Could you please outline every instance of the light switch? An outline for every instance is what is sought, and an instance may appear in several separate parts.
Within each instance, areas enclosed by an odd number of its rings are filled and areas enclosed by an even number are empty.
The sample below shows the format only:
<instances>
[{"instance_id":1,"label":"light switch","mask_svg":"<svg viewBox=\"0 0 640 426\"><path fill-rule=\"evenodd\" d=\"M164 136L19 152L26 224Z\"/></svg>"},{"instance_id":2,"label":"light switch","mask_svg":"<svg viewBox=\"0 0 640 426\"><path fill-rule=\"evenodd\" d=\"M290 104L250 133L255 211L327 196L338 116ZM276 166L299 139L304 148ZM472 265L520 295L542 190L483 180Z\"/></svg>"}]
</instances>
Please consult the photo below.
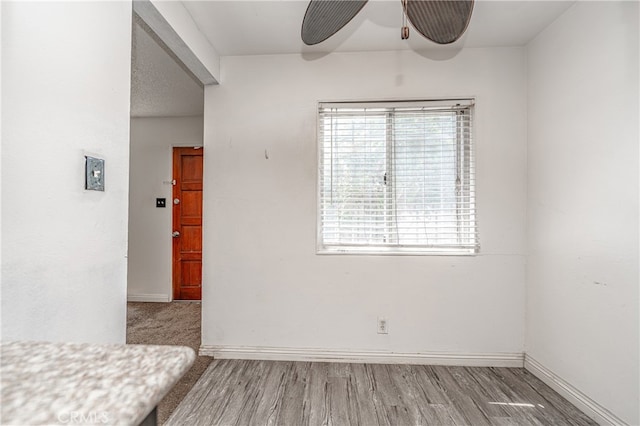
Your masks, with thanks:
<instances>
[{"instance_id":1,"label":"light switch","mask_svg":"<svg viewBox=\"0 0 640 426\"><path fill-rule=\"evenodd\" d=\"M166 206L166 198L156 198L156 207L159 208L165 208Z\"/></svg>"},{"instance_id":2,"label":"light switch","mask_svg":"<svg viewBox=\"0 0 640 426\"><path fill-rule=\"evenodd\" d=\"M88 156L86 156L85 167L85 189L88 190L104 191L104 160Z\"/></svg>"}]
</instances>

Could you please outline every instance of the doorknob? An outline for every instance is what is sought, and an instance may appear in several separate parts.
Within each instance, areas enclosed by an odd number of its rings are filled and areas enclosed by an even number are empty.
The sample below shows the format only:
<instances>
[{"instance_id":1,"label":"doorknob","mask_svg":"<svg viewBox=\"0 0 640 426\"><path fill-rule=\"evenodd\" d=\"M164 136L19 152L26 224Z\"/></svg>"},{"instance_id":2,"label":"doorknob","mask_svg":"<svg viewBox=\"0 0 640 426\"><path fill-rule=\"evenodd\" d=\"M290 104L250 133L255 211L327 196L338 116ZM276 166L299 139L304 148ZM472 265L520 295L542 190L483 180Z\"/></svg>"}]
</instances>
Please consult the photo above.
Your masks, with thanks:
<instances>
[{"instance_id":1,"label":"doorknob","mask_svg":"<svg viewBox=\"0 0 640 426\"><path fill-rule=\"evenodd\" d=\"M172 237L175 238L179 237L180 236L180 232L179 231L175 231L172 233Z\"/></svg>"},{"instance_id":2,"label":"doorknob","mask_svg":"<svg viewBox=\"0 0 640 426\"><path fill-rule=\"evenodd\" d=\"M178 198L174 198L173 203L176 205L180 203L180 200Z\"/></svg>"}]
</instances>

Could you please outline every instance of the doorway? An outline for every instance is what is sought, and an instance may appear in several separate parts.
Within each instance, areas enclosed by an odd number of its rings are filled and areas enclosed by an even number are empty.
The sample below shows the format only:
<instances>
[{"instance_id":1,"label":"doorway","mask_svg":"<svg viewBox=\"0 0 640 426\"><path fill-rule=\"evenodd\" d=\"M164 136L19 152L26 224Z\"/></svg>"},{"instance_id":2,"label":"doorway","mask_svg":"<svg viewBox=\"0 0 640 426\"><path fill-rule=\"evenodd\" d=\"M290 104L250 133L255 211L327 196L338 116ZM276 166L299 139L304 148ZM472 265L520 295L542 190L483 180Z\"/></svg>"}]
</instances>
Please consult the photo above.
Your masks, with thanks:
<instances>
[{"instance_id":1,"label":"doorway","mask_svg":"<svg viewBox=\"0 0 640 426\"><path fill-rule=\"evenodd\" d=\"M197 59L151 2L141 1L133 3L131 83L129 226L127 330L127 342L134 344L156 344L189 346L197 353L201 343L202 234L202 148L197 152L204 141L204 95L203 84L208 84L181 59L192 57L186 62L193 66ZM197 356L195 363L158 406L158 424L162 424L204 371L211 359L204 356ZM174 296L174 230L181 233L179 252L185 254L178 270L185 284L178 294ZM181 149L200 156L195 160L190 156L181 156L181 173L174 173L174 151ZM182 201L180 215L184 220L179 227L174 224L174 198ZM181 191L175 196L174 191L179 181ZM197 299L197 302L172 301ZM193 228L194 223L198 225L199 234ZM194 263L196 254L200 263ZM193 191L197 186L200 194Z\"/></svg>"},{"instance_id":2,"label":"doorway","mask_svg":"<svg viewBox=\"0 0 640 426\"><path fill-rule=\"evenodd\" d=\"M173 171L173 148L201 146L203 142L203 129L204 91L202 85L186 72L140 17L135 15L132 24L131 108L130 137L129 238L128 269L128 300L138 302L169 302L174 299L173 282Z\"/></svg>"}]
</instances>

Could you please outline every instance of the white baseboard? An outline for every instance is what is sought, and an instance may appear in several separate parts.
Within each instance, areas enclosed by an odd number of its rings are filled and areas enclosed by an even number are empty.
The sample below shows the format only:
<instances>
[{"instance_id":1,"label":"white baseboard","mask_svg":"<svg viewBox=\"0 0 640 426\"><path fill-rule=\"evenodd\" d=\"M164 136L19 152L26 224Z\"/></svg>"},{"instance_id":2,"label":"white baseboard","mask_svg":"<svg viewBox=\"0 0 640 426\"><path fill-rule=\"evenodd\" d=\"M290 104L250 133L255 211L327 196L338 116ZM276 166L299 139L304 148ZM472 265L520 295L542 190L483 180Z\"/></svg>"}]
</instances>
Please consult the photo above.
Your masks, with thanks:
<instances>
[{"instance_id":1,"label":"white baseboard","mask_svg":"<svg viewBox=\"0 0 640 426\"><path fill-rule=\"evenodd\" d=\"M554 390L573 404L599 424L601 425L624 426L628 424L607 409L590 398L578 389L533 358L529 355L525 353L524 364L525 369L541 380Z\"/></svg>"},{"instance_id":2,"label":"white baseboard","mask_svg":"<svg viewBox=\"0 0 640 426\"><path fill-rule=\"evenodd\" d=\"M165 294L127 294L127 302L170 302L169 295Z\"/></svg>"},{"instance_id":3,"label":"white baseboard","mask_svg":"<svg viewBox=\"0 0 640 426\"><path fill-rule=\"evenodd\" d=\"M212 356L218 359L242 359L265 360L361 363L417 364L438 365L473 366L498 367L523 367L524 357L523 353L492 353L488 354L468 353L431 352L415 353L403 353L380 351L365 351L333 350L302 348L263 347L243 346L217 346L201 345L198 355L205 356Z\"/></svg>"}]
</instances>

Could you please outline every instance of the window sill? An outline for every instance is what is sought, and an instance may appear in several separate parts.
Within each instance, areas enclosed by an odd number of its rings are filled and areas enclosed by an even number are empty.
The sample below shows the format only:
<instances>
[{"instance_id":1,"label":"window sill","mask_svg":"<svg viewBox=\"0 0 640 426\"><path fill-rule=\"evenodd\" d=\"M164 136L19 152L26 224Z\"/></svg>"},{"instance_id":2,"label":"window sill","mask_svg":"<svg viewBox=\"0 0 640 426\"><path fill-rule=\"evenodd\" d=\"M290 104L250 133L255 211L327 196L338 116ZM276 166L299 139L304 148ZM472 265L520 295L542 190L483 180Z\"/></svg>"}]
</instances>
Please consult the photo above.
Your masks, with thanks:
<instances>
[{"instance_id":1,"label":"window sill","mask_svg":"<svg viewBox=\"0 0 640 426\"><path fill-rule=\"evenodd\" d=\"M373 247L369 248L363 247L319 247L316 252L317 255L361 255L384 256L477 256L480 252L476 249L437 249L401 248L396 247L388 249L384 249L379 247Z\"/></svg>"}]
</instances>

